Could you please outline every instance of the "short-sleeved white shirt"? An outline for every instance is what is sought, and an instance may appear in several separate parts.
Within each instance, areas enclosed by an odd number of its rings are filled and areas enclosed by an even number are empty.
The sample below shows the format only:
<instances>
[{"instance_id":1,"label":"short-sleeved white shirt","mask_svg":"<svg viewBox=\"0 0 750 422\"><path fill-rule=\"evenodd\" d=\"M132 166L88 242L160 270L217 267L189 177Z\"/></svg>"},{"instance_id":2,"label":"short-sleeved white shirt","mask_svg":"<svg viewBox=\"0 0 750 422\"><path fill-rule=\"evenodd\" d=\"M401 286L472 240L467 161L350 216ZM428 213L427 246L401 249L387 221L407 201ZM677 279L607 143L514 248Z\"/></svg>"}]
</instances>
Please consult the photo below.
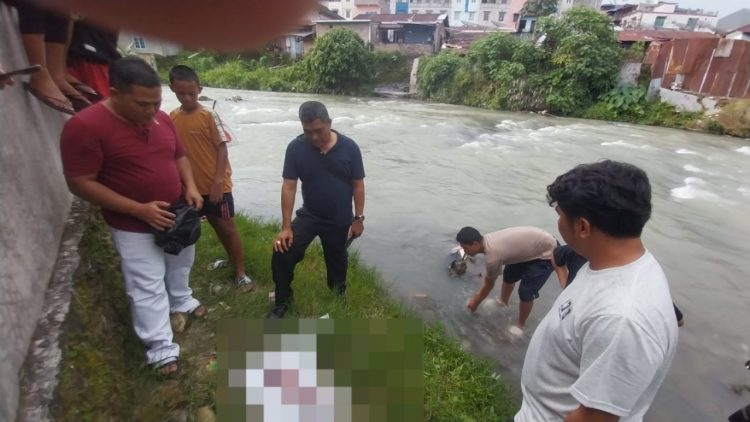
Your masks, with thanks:
<instances>
[{"instance_id":1,"label":"short-sleeved white shirt","mask_svg":"<svg viewBox=\"0 0 750 422\"><path fill-rule=\"evenodd\" d=\"M533 335L526 353L522 375L523 405L515 417L515 422L560 421L580 405L604 411L619 416L621 422L634 422L641 421L666 375L673 359L678 341L677 325L666 276L655 258L647 251L641 258L625 266L594 271L586 263L579 272L575 282L562 292Z\"/></svg>"}]
</instances>

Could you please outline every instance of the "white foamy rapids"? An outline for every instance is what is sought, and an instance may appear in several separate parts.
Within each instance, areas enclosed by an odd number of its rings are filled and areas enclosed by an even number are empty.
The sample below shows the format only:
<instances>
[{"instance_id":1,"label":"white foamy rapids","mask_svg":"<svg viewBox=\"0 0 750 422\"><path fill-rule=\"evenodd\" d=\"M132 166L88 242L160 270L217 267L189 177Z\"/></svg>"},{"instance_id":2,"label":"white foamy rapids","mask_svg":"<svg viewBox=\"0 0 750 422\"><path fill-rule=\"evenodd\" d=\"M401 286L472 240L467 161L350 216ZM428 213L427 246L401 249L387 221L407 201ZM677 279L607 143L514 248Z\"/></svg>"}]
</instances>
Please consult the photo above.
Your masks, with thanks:
<instances>
[{"instance_id":1,"label":"white foamy rapids","mask_svg":"<svg viewBox=\"0 0 750 422\"><path fill-rule=\"evenodd\" d=\"M655 148L649 145L638 145L630 143L620 140L612 142L603 142L599 145L606 146L619 146L634 149L653 149Z\"/></svg>"},{"instance_id":2,"label":"white foamy rapids","mask_svg":"<svg viewBox=\"0 0 750 422\"><path fill-rule=\"evenodd\" d=\"M749 197L750 197L750 188L749 188L745 186L739 186L741 187L737 188L737 192L738 192L744 196Z\"/></svg>"},{"instance_id":3,"label":"white foamy rapids","mask_svg":"<svg viewBox=\"0 0 750 422\"><path fill-rule=\"evenodd\" d=\"M468 142L463 144L458 148L465 149L463 148L469 149L473 149L490 148L495 146L495 145L492 141L486 140L484 141L478 141Z\"/></svg>"},{"instance_id":4,"label":"white foamy rapids","mask_svg":"<svg viewBox=\"0 0 750 422\"><path fill-rule=\"evenodd\" d=\"M688 164L687 164L683 166L683 169L686 171L696 173L703 173L705 172L701 169L695 166Z\"/></svg>"},{"instance_id":5,"label":"white foamy rapids","mask_svg":"<svg viewBox=\"0 0 750 422\"><path fill-rule=\"evenodd\" d=\"M698 153L694 151L686 149L679 149L675 151L678 155L679 154L698 155Z\"/></svg>"},{"instance_id":6,"label":"white foamy rapids","mask_svg":"<svg viewBox=\"0 0 750 422\"><path fill-rule=\"evenodd\" d=\"M256 126L277 127L297 127L300 125L299 121L291 120L286 121L266 122L239 122L239 124L246 126Z\"/></svg>"},{"instance_id":7,"label":"white foamy rapids","mask_svg":"<svg viewBox=\"0 0 750 422\"><path fill-rule=\"evenodd\" d=\"M705 180L695 177L689 177L684 180L685 185L680 187L674 188L671 191L671 196L680 199L691 199L714 200L721 199L718 195L706 189L707 183Z\"/></svg>"},{"instance_id":8,"label":"white foamy rapids","mask_svg":"<svg viewBox=\"0 0 750 422\"><path fill-rule=\"evenodd\" d=\"M735 150L735 151L743 154L750 155L750 146L744 146Z\"/></svg>"}]
</instances>

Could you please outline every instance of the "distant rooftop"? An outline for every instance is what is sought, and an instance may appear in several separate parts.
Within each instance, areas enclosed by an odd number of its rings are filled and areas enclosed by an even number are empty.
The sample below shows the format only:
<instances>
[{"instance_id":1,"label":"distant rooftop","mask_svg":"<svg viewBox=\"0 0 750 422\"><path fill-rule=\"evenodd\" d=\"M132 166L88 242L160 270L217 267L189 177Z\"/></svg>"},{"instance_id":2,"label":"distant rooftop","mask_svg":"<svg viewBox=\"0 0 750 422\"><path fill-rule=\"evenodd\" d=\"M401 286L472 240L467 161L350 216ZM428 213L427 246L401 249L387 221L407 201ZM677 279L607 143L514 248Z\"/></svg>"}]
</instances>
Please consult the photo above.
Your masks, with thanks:
<instances>
[{"instance_id":1,"label":"distant rooftop","mask_svg":"<svg viewBox=\"0 0 750 422\"><path fill-rule=\"evenodd\" d=\"M617 32L618 42L659 41L664 41L678 39L707 38L718 38L718 36L714 34L706 32L700 32L677 30L670 30L666 29L660 30L634 30L627 29Z\"/></svg>"},{"instance_id":2,"label":"distant rooftop","mask_svg":"<svg viewBox=\"0 0 750 422\"><path fill-rule=\"evenodd\" d=\"M360 14L355 17L356 20L368 20L379 23L388 22L410 22L433 23L438 21L440 14Z\"/></svg>"}]
</instances>

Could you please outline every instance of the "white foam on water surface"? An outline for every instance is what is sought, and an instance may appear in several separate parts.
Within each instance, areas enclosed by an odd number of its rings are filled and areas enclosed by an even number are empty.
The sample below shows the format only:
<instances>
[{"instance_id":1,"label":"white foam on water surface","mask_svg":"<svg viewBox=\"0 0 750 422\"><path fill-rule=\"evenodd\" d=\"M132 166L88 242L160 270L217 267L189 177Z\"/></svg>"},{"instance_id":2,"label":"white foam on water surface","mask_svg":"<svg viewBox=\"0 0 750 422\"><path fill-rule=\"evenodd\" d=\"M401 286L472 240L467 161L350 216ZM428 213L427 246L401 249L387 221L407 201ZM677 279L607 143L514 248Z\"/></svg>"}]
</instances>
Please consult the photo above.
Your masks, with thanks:
<instances>
[{"instance_id":1,"label":"white foam on water surface","mask_svg":"<svg viewBox=\"0 0 750 422\"><path fill-rule=\"evenodd\" d=\"M735 150L735 151L743 154L750 155L750 146L744 146Z\"/></svg>"},{"instance_id":2,"label":"white foam on water surface","mask_svg":"<svg viewBox=\"0 0 750 422\"><path fill-rule=\"evenodd\" d=\"M698 155L698 153L694 151L682 148L675 151L678 154L683 154L694 155Z\"/></svg>"},{"instance_id":3,"label":"white foam on water surface","mask_svg":"<svg viewBox=\"0 0 750 422\"><path fill-rule=\"evenodd\" d=\"M238 123L246 126L258 126L281 127L296 127L300 125L299 121L287 120L288 121L266 122L258 122Z\"/></svg>"},{"instance_id":4,"label":"white foam on water surface","mask_svg":"<svg viewBox=\"0 0 750 422\"><path fill-rule=\"evenodd\" d=\"M619 146L627 148L636 149L653 149L655 148L649 145L638 145L627 142L622 140L617 140L619 141L607 142L603 142L599 145L606 146Z\"/></svg>"},{"instance_id":5,"label":"white foam on water surface","mask_svg":"<svg viewBox=\"0 0 750 422\"><path fill-rule=\"evenodd\" d=\"M684 180L685 185L671 189L671 196L680 199L691 199L714 200L721 199L718 195L706 188L707 182L701 178L693 177L689 177Z\"/></svg>"}]
</instances>

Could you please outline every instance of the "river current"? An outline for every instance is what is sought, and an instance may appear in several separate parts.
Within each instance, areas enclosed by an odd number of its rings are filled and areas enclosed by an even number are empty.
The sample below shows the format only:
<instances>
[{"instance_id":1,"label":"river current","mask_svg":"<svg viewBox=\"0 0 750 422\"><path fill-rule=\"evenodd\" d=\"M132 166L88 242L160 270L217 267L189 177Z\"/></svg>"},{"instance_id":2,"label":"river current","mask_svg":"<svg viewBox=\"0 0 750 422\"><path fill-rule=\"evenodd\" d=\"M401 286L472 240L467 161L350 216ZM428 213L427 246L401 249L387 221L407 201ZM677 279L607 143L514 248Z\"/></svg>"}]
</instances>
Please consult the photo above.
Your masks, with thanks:
<instances>
[{"instance_id":1,"label":"river current","mask_svg":"<svg viewBox=\"0 0 750 422\"><path fill-rule=\"evenodd\" d=\"M549 308L560 290L553 275L535 304L524 339L510 343L502 333L517 315L517 295L510 311L500 311L490 299L473 315L466 313L465 302L481 282L475 271L460 279L447 277L444 257L455 244L455 234L461 226L472 225L484 233L515 225L536 225L558 236L555 212L545 202L545 188L558 175L580 163L606 158L634 163L647 171L652 184L654 212L644 232L644 242L662 265L668 277L673 298L685 315L686 325L679 330L680 342L673 366L647 416L646 421L720 421L750 401L750 393L736 394L733 385L750 383L750 374L742 365L750 356L748 321L750 303L750 141L653 127L480 110L456 106L412 101L207 89L202 93L217 100L216 109L237 137L230 150L236 206L249 215L280 219L281 170L287 143L302 131L296 113L301 102L314 98L327 103L334 128L356 140L363 152L366 174L366 234L353 244L365 262L378 268L392 292L407 301L413 295L427 295L441 321L470 351L490 358L510 384L517 388L530 333ZM165 87L163 109L169 111L179 104ZM225 100L240 95L242 102Z\"/></svg>"}]
</instances>

